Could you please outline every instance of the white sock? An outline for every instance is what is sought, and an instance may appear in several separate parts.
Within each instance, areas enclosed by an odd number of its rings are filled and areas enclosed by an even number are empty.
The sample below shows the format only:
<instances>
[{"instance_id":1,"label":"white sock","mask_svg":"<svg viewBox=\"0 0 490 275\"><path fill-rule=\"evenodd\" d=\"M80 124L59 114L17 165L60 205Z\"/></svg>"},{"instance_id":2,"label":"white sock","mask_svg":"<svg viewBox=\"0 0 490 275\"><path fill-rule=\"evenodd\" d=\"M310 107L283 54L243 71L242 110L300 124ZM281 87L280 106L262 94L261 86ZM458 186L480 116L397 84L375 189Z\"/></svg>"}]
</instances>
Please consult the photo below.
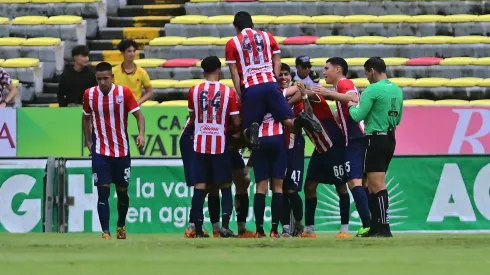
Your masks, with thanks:
<instances>
[{"instance_id":1,"label":"white sock","mask_svg":"<svg viewBox=\"0 0 490 275\"><path fill-rule=\"evenodd\" d=\"M314 230L314 225L310 225L306 226L305 230L306 232L312 234L310 233L314 233L315 229Z\"/></svg>"},{"instance_id":2,"label":"white sock","mask_svg":"<svg viewBox=\"0 0 490 275\"><path fill-rule=\"evenodd\" d=\"M288 225L284 225L283 228L283 232L286 233L290 233L290 226Z\"/></svg>"},{"instance_id":3,"label":"white sock","mask_svg":"<svg viewBox=\"0 0 490 275\"><path fill-rule=\"evenodd\" d=\"M341 226L340 231L346 233L348 233L348 226L350 225L346 224L341 224Z\"/></svg>"},{"instance_id":4,"label":"white sock","mask_svg":"<svg viewBox=\"0 0 490 275\"><path fill-rule=\"evenodd\" d=\"M192 231L195 230L195 224L193 223L189 223L188 228L188 230Z\"/></svg>"}]
</instances>

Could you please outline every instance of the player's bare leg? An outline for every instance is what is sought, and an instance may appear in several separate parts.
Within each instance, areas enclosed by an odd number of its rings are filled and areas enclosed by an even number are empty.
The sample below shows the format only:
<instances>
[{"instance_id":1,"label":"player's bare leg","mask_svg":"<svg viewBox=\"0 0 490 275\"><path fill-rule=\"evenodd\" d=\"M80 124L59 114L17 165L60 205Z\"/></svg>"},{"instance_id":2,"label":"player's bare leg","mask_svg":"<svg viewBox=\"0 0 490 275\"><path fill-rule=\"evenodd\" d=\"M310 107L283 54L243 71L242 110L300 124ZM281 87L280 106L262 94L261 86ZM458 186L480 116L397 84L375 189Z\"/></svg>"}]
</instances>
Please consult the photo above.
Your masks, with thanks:
<instances>
[{"instance_id":1,"label":"player's bare leg","mask_svg":"<svg viewBox=\"0 0 490 275\"><path fill-rule=\"evenodd\" d=\"M256 233L255 237L258 238L262 238L266 237L263 227L264 220L265 206L265 200L266 194L268 190L268 180L267 179L261 181L256 184L256 192L254 198L254 212L256 227Z\"/></svg>"},{"instance_id":2,"label":"player's bare leg","mask_svg":"<svg viewBox=\"0 0 490 275\"><path fill-rule=\"evenodd\" d=\"M237 219L238 235L239 238L254 238L256 234L251 231L247 230L246 226L246 222L249 210L249 200L248 189L250 185L250 179L248 171L250 170L248 164L246 168L240 169L235 169L232 175L235 186L236 191L235 196L235 207L237 215Z\"/></svg>"},{"instance_id":3,"label":"player's bare leg","mask_svg":"<svg viewBox=\"0 0 490 275\"><path fill-rule=\"evenodd\" d=\"M111 239L110 230L109 232L110 214L109 200L110 192L110 186L111 185L107 184L97 186L98 198L97 209L102 230L102 239L109 240Z\"/></svg>"},{"instance_id":4,"label":"player's bare leg","mask_svg":"<svg viewBox=\"0 0 490 275\"><path fill-rule=\"evenodd\" d=\"M125 223L128 210L129 206L129 202L128 189L126 186L120 186L116 185L116 190L118 203L117 204L118 213L117 230L116 235L117 239L126 239L126 232Z\"/></svg>"},{"instance_id":5,"label":"player's bare leg","mask_svg":"<svg viewBox=\"0 0 490 275\"><path fill-rule=\"evenodd\" d=\"M231 217L231 216L233 209L233 199L231 189L231 183L229 183L220 186L222 197L222 224L221 228L219 232L221 237L226 238L233 238L237 236L229 229L229 224Z\"/></svg>"},{"instance_id":6,"label":"player's bare leg","mask_svg":"<svg viewBox=\"0 0 490 275\"><path fill-rule=\"evenodd\" d=\"M270 236L271 237L279 238L280 236L278 229L279 223L282 216L283 204L284 206L283 199L283 179L273 178L272 181L271 188L273 193L271 205L272 222L272 226Z\"/></svg>"},{"instance_id":7,"label":"player's bare leg","mask_svg":"<svg viewBox=\"0 0 490 275\"><path fill-rule=\"evenodd\" d=\"M368 201L368 197L364 188L363 187L363 180L359 178L360 179L353 179L349 180L348 184L354 199L356 206L358 212L362 222L362 228L360 228L356 236L361 236L365 234L369 231L370 225L370 220L371 218L369 210Z\"/></svg>"},{"instance_id":8,"label":"player's bare leg","mask_svg":"<svg viewBox=\"0 0 490 275\"><path fill-rule=\"evenodd\" d=\"M315 230L314 225L314 221L315 213L317 205L317 196L316 192L318 184L318 182L308 182L308 180L305 184L305 227L304 232L299 236L305 238L316 238Z\"/></svg>"},{"instance_id":9,"label":"player's bare leg","mask_svg":"<svg viewBox=\"0 0 490 275\"><path fill-rule=\"evenodd\" d=\"M340 231L336 234L336 238L350 238L351 236L348 230L349 223L350 205L350 199L348 191L347 186L346 184L342 184L335 187L339 198L339 207L340 211L341 223Z\"/></svg>"}]
</instances>

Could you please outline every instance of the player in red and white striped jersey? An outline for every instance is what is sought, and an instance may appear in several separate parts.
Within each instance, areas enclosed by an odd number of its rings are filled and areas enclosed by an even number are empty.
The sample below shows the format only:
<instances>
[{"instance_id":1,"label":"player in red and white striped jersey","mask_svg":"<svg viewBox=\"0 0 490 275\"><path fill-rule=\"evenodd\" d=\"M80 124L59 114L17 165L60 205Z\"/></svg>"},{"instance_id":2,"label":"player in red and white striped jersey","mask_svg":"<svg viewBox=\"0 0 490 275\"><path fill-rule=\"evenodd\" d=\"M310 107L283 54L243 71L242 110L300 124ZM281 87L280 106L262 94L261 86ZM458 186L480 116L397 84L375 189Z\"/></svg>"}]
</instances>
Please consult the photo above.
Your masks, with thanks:
<instances>
[{"instance_id":1,"label":"player in red and white striped jersey","mask_svg":"<svg viewBox=\"0 0 490 275\"><path fill-rule=\"evenodd\" d=\"M83 116L82 125L87 147L91 152L94 183L98 191L98 202L97 207L102 230L102 239L110 239L109 224L110 220L109 207L110 184L115 183L118 200L118 206L117 239L126 239L125 222L129 204L127 189L130 177L130 152L127 128L128 113L133 114L137 121L139 132L136 142L139 148L143 148L145 143L144 133L145 129L145 120L131 91L126 87L113 84L112 66L106 62L101 62L96 67L96 78L99 85L85 90L83 101Z\"/></svg>"},{"instance_id":2,"label":"player in red and white striped jersey","mask_svg":"<svg viewBox=\"0 0 490 275\"><path fill-rule=\"evenodd\" d=\"M211 56L204 59L201 63L206 80L204 83L195 86L190 89L188 95L188 104L190 119L194 121L194 142L195 158L193 162L193 178L195 182L191 209L196 228L196 237L203 237L202 225L204 218L203 207L206 185L216 185L221 189L222 197L222 220L221 237L228 237L236 236L229 229L229 223L233 208L231 188L232 170L229 153L226 147L226 135L229 128L229 122L233 125L232 129L239 135L240 117L239 104L234 90L219 82L221 74L221 63L218 57Z\"/></svg>"},{"instance_id":3,"label":"player in red and white striped jersey","mask_svg":"<svg viewBox=\"0 0 490 275\"><path fill-rule=\"evenodd\" d=\"M337 110L339 121L344 133L346 146L345 153L345 162L346 174L348 178L348 184L355 201L358 212L362 222L362 228L359 230L358 235L365 235L370 227L370 214L368 206L368 198L362 182L364 175L364 161L365 147L363 138L364 136L364 125L362 121L359 123L353 120L349 113L347 104L350 101L359 102L359 93L353 82L345 77L348 71L347 61L340 57L334 57L327 60L325 66L323 74L328 84L334 85L336 91L331 91L322 87L315 87L314 91L320 93L324 96L336 100Z\"/></svg>"}]
</instances>

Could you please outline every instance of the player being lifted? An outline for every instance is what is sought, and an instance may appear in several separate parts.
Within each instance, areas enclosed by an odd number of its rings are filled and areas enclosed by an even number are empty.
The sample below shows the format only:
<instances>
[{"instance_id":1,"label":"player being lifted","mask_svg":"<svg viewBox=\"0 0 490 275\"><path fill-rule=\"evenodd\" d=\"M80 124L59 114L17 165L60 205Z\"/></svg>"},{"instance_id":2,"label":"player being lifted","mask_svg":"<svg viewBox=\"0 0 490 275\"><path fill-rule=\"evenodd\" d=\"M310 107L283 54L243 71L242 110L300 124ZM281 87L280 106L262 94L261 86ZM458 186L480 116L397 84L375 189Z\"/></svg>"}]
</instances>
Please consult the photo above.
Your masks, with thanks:
<instances>
[{"instance_id":1,"label":"player being lifted","mask_svg":"<svg viewBox=\"0 0 490 275\"><path fill-rule=\"evenodd\" d=\"M251 15L243 10L235 15L233 23L238 34L227 42L225 50L226 62L229 66L234 86L241 99L242 107L242 126L245 136L250 139L253 148L259 148L259 135L258 128L266 114L271 114L275 121L281 122L291 131L304 127L316 132L321 132L321 125L303 112L296 120L291 109L283 95L276 80L279 75L281 65L279 45L271 34L263 31L255 30Z\"/></svg>"},{"instance_id":2,"label":"player being lifted","mask_svg":"<svg viewBox=\"0 0 490 275\"><path fill-rule=\"evenodd\" d=\"M226 147L226 136L229 123L233 125L234 132L239 133L240 120L239 115L239 107L235 91L220 83L221 63L218 57L211 56L204 59L201 64L205 74L206 82L191 88L188 95L188 104L190 119L195 124L194 139L195 158L192 164L193 178L195 183L191 209L191 214L195 223L196 237L205 237L202 228L204 218L203 209L205 190L207 185L216 185L221 189L222 199L222 219L221 236L226 237L235 236L229 228L229 223L233 208L233 202L231 190L232 170L229 153Z\"/></svg>"},{"instance_id":3,"label":"player being lifted","mask_svg":"<svg viewBox=\"0 0 490 275\"><path fill-rule=\"evenodd\" d=\"M362 222L362 228L359 229L357 236L361 236L365 234L369 231L370 223L370 213L368 205L368 196L366 191L363 187L364 167L364 157L365 149L363 137L364 137L364 124L362 121L358 123L351 118L347 104L351 101L355 102L359 102L359 93L353 82L346 78L348 67L347 62L342 58L338 57L334 57L327 60L325 65L323 74L327 84L331 84L335 87L336 91L332 91L322 87L313 87L314 92L319 93L325 97L336 100L337 111L341 127L345 137L345 171L348 178L348 184L354 199L360 217Z\"/></svg>"},{"instance_id":4,"label":"player being lifted","mask_svg":"<svg viewBox=\"0 0 490 275\"><path fill-rule=\"evenodd\" d=\"M113 182L116 186L118 216L117 227L117 239L126 239L125 221L129 206L128 188L130 177L131 163L127 130L128 114L133 114L137 121L139 132L136 142L139 149L144 147L145 120L135 99L129 88L113 84L112 66L106 62L101 62L96 67L96 78L99 85L85 90L83 101L83 115L82 126L87 146L91 153L93 178L98 195L97 209L102 230L102 239L111 239L109 227L110 221L110 209L109 204L110 186Z\"/></svg>"}]
</instances>

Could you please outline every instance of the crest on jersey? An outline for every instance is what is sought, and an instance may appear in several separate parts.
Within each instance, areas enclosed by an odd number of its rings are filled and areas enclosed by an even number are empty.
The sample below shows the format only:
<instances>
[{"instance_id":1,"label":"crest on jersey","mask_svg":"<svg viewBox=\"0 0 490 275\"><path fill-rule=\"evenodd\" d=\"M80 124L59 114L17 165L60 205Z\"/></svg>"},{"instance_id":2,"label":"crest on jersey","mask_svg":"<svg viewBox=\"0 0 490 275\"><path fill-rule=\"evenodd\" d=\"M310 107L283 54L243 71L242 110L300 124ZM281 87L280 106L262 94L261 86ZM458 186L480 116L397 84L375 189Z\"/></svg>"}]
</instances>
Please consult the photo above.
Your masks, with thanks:
<instances>
[{"instance_id":1,"label":"crest on jersey","mask_svg":"<svg viewBox=\"0 0 490 275\"><path fill-rule=\"evenodd\" d=\"M116 96L116 102L117 104L121 104L123 101L123 96Z\"/></svg>"}]
</instances>

